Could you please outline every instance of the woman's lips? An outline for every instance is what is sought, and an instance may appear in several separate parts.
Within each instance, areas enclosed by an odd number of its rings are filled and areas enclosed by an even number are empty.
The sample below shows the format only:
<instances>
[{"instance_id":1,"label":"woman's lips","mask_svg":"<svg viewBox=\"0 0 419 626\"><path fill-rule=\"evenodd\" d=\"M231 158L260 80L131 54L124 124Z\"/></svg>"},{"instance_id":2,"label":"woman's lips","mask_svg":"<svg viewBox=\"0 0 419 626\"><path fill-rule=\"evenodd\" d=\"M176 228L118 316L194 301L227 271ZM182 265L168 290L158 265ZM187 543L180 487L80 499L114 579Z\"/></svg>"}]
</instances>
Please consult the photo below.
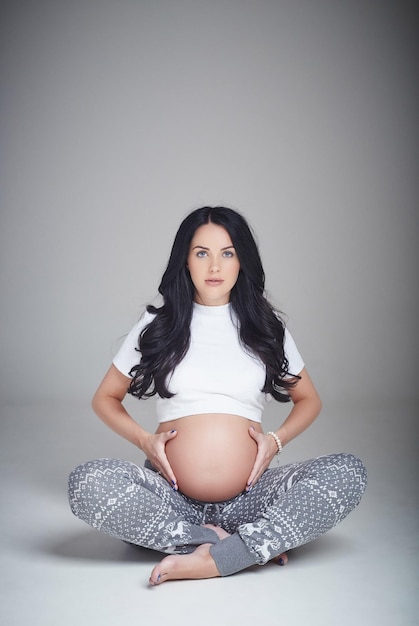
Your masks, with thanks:
<instances>
[{"instance_id":1,"label":"woman's lips","mask_svg":"<svg viewBox=\"0 0 419 626\"><path fill-rule=\"evenodd\" d=\"M206 284L216 286L222 284L223 280L221 279L208 279L204 282L206 282Z\"/></svg>"}]
</instances>

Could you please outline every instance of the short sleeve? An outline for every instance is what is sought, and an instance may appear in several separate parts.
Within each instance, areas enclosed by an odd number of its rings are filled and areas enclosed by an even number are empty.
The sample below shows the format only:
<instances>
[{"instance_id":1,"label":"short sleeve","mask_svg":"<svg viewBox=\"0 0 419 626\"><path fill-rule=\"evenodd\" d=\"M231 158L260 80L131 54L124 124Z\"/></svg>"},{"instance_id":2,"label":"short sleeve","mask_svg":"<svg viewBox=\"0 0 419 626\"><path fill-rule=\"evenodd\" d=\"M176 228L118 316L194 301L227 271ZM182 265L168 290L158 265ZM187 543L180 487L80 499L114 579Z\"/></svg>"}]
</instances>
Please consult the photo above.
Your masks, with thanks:
<instances>
[{"instance_id":1,"label":"short sleeve","mask_svg":"<svg viewBox=\"0 0 419 626\"><path fill-rule=\"evenodd\" d=\"M290 332L285 327L284 344L284 348L285 354L288 360L289 364L288 370L290 375L293 376L300 374L305 365L303 360L299 352L295 342Z\"/></svg>"},{"instance_id":2,"label":"short sleeve","mask_svg":"<svg viewBox=\"0 0 419 626\"><path fill-rule=\"evenodd\" d=\"M145 312L140 319L134 326L126 337L117 353L113 359L112 363L121 373L128 377L133 366L137 365L141 359L141 355L138 349L138 342L139 336L142 331L154 318L154 314Z\"/></svg>"}]
</instances>

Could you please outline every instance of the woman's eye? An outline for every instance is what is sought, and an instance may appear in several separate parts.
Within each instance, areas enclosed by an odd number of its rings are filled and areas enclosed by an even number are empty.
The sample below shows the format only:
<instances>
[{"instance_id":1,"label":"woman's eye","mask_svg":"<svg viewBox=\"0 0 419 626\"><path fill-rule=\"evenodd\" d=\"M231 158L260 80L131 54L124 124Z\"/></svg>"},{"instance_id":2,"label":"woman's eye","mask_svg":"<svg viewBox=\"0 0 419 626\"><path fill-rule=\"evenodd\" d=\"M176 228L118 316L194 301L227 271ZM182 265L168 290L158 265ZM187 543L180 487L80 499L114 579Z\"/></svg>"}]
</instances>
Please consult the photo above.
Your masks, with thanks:
<instances>
[{"instance_id":1,"label":"woman's eye","mask_svg":"<svg viewBox=\"0 0 419 626\"><path fill-rule=\"evenodd\" d=\"M225 250L223 255L228 258L232 258L234 255L235 254L231 251L227 251L229 250L226 251Z\"/></svg>"},{"instance_id":2,"label":"woman's eye","mask_svg":"<svg viewBox=\"0 0 419 626\"><path fill-rule=\"evenodd\" d=\"M202 258L206 256L207 254L208 253L204 250L202 250L197 252L197 257Z\"/></svg>"}]
</instances>

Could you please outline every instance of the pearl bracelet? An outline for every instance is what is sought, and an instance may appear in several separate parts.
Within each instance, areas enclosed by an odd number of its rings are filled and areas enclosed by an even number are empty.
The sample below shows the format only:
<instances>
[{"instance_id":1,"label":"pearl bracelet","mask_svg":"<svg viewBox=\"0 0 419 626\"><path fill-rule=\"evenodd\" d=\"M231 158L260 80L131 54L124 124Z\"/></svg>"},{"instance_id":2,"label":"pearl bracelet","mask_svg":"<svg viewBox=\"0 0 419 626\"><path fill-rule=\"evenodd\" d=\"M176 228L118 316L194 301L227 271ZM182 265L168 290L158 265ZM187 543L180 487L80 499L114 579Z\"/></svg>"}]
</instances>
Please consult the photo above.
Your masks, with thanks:
<instances>
[{"instance_id":1,"label":"pearl bracelet","mask_svg":"<svg viewBox=\"0 0 419 626\"><path fill-rule=\"evenodd\" d=\"M281 441L278 436L273 432L271 431L267 433L269 435L274 439L278 449L276 455L279 455L282 451L282 445Z\"/></svg>"}]
</instances>

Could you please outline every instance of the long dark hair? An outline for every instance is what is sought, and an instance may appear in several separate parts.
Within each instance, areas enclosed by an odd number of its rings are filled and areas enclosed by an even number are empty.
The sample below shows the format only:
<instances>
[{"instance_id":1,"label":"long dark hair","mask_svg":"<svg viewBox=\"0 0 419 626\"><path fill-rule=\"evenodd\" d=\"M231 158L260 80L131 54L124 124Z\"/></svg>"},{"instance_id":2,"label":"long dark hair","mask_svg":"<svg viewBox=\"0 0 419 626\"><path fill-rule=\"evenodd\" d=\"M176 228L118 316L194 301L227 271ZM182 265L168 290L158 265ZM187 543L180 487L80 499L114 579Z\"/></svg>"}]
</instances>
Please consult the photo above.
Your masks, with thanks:
<instances>
[{"instance_id":1,"label":"long dark hair","mask_svg":"<svg viewBox=\"0 0 419 626\"><path fill-rule=\"evenodd\" d=\"M259 357L266 367L266 379L262 391L269 393L277 400L283 402L289 401L287 390L296 384L298 376L288 377L288 363L284 350L284 324L265 296L265 276L256 242L246 221L239 213L230 208L218 206L197 208L183 220L175 237L169 260L158 290L163 298L163 304L160 308L148 304L147 311L156 315L154 319L144 328L139 337L138 348L141 353L141 361L131 369L132 380L128 392L139 398L158 394L165 399L175 395L169 391L167 382L170 375L187 353L190 342L190 328L195 290L187 266L187 259L191 242L195 232L200 226L211 223L224 227L229 234L240 262L239 276L230 294L231 307L239 322L239 337L244 347Z\"/></svg>"}]
</instances>

